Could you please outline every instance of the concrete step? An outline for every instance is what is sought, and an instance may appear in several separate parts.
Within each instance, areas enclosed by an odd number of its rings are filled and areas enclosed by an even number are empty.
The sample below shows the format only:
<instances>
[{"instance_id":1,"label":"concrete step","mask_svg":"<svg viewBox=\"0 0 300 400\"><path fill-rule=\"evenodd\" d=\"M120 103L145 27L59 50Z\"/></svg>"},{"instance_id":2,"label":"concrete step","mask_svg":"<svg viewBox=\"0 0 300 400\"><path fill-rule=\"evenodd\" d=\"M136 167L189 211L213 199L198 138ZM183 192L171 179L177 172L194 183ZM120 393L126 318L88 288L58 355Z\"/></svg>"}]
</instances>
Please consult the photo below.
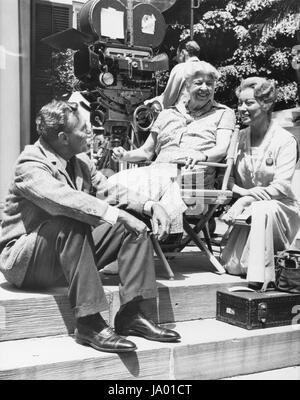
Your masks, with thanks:
<instances>
[{"instance_id":1,"label":"concrete step","mask_svg":"<svg viewBox=\"0 0 300 400\"><path fill-rule=\"evenodd\" d=\"M227 275L220 275L210 272L208 260L197 252L191 252L170 261L175 274L175 279L171 281L158 276L157 283L159 294L158 303L154 304L151 317L157 322L162 323L193 320L201 318L214 318L216 314L216 291L222 288L237 285L246 285L246 281L238 277ZM67 296L67 288L62 288L41 292L26 292L18 290L2 280L0 284L0 341L74 333L74 320ZM103 275L102 278L110 310L104 312L103 316L113 325L114 316L119 308L118 276ZM161 271L158 264L158 275Z\"/></svg>"},{"instance_id":2,"label":"concrete step","mask_svg":"<svg viewBox=\"0 0 300 400\"><path fill-rule=\"evenodd\" d=\"M300 380L300 367L298 366L299 367L294 367L282 368L263 372L245 375L242 375L234 377L228 378L224 378L224 380L277 380L275 381L282 380Z\"/></svg>"},{"instance_id":3,"label":"concrete step","mask_svg":"<svg viewBox=\"0 0 300 400\"><path fill-rule=\"evenodd\" d=\"M128 379L165 380L169 379L180 380L222 379L228 377L238 376L300 365L300 325L287 326L249 331L212 319L176 323L167 325L177 330L182 335L182 342L174 344L151 342L140 338L128 337L138 345L138 350L134 353L119 355L99 352L91 348L77 344L71 336L46 337L4 342L0 343L0 379L14 379L21 380L30 379L39 380L43 379L70 380L88 379L99 380L124 380Z\"/></svg>"}]
</instances>

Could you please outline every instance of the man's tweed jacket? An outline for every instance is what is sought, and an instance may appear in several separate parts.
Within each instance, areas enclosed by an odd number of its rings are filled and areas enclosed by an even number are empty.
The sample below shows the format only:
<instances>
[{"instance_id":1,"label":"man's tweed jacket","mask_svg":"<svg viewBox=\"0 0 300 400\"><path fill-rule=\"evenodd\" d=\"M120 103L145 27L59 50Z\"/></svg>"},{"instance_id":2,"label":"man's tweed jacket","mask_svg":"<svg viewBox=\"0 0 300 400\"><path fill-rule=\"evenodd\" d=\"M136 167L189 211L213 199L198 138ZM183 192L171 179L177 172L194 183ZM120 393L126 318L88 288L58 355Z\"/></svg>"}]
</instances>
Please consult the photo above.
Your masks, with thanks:
<instances>
[{"instance_id":1,"label":"man's tweed jacket","mask_svg":"<svg viewBox=\"0 0 300 400\"><path fill-rule=\"evenodd\" d=\"M3 217L0 241L0 270L9 282L21 287L34 248L37 235L42 225L53 216L65 216L82 222L95 227L104 221L107 210L111 207L102 199L94 197L100 193L105 193L106 178L97 170L86 154L81 154L74 157L74 165L76 188L69 178L57 156L49 145L41 139L33 145L27 146L17 160L12 183L6 201ZM142 213L145 201L140 195L136 194L131 197L131 204L118 204L118 207L132 210L138 213Z\"/></svg>"}]
</instances>

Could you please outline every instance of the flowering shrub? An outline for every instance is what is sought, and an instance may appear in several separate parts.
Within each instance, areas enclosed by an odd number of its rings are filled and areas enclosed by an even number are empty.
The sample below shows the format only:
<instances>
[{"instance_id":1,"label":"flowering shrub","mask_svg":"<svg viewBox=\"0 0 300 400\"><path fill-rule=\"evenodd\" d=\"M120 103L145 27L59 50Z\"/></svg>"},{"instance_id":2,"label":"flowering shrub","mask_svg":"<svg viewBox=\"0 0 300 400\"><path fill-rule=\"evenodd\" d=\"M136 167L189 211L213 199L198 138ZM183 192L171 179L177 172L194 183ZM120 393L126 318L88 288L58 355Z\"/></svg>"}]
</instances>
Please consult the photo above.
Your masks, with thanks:
<instances>
[{"instance_id":1,"label":"flowering shrub","mask_svg":"<svg viewBox=\"0 0 300 400\"><path fill-rule=\"evenodd\" d=\"M56 97L60 97L66 94L70 94L74 91L74 87L77 81L77 80L74 74L73 65L73 57L74 51L69 49L68 50L57 52L53 52L52 59L52 67L50 79L48 85L52 87Z\"/></svg>"},{"instance_id":2,"label":"flowering shrub","mask_svg":"<svg viewBox=\"0 0 300 400\"><path fill-rule=\"evenodd\" d=\"M284 105L290 103L290 99L295 99L297 96L297 86L296 82L291 82L280 86L278 86L277 95L277 100L278 108L285 108Z\"/></svg>"},{"instance_id":3,"label":"flowering shrub","mask_svg":"<svg viewBox=\"0 0 300 400\"><path fill-rule=\"evenodd\" d=\"M276 108L284 108L296 106L297 97L296 71L291 67L292 55L292 47L297 44L296 31L300 29L296 11L300 12L300 0L201 0L199 9L195 9L194 39L198 42L201 48L201 59L208 61L220 69L222 77L217 87L216 96L217 100L234 107L236 103L234 90L241 80L249 76L257 75L275 79L278 86L278 102ZM176 53L178 41L189 38L190 32L188 25L190 11L186 0L177 0L178 7L172 7L177 11L173 18L173 24L169 26L165 40L160 50L168 53L170 60L170 67L174 66L172 58ZM72 91L76 80L73 73L72 51L68 50L56 54L53 61L54 65L52 78L50 83L58 94ZM163 72L157 74L159 92L163 91L170 72ZM282 15L276 11L278 5L285 11ZM270 22L270 15L277 17ZM289 4L291 13L286 11ZM169 19L171 14L166 14Z\"/></svg>"},{"instance_id":4,"label":"flowering shrub","mask_svg":"<svg viewBox=\"0 0 300 400\"><path fill-rule=\"evenodd\" d=\"M195 11L194 38L199 44L201 48L201 59L208 61L220 69L222 76L217 88L216 97L221 102L234 106L236 102L234 91L240 80L249 76L257 75L275 79L278 86L278 100L276 108L284 108L296 106L297 96L296 72L291 65L292 56L291 51L293 46L297 44L296 33L299 29L299 21L295 12L288 13L286 8L288 3L292 5L291 10L300 10L300 3L295 0L226 0L218 2L211 0L201 1L200 9ZM187 39L191 34L188 27L182 30L181 40ZM275 13L278 5L285 9L285 14ZM276 15L272 23L269 18L271 14Z\"/></svg>"}]
</instances>

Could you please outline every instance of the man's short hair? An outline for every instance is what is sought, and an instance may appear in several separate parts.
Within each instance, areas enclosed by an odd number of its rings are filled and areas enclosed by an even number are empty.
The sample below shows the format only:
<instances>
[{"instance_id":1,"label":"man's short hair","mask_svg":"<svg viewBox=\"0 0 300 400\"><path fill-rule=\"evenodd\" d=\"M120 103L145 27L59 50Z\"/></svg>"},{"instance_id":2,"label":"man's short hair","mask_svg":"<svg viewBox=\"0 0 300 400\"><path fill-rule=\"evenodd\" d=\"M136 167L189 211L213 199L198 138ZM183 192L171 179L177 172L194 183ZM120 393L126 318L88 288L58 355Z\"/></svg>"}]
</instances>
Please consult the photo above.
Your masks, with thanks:
<instances>
[{"instance_id":1,"label":"man's short hair","mask_svg":"<svg viewBox=\"0 0 300 400\"><path fill-rule=\"evenodd\" d=\"M186 50L188 54L190 57L195 56L197 56L198 57L200 53L200 47L196 41L186 41L188 42L183 42L179 44L178 49L179 51Z\"/></svg>"},{"instance_id":2,"label":"man's short hair","mask_svg":"<svg viewBox=\"0 0 300 400\"><path fill-rule=\"evenodd\" d=\"M78 104L64 101L60 100L51 100L53 101L43 106L37 115L36 119L37 133L48 142L52 142L57 139L59 132L63 131L68 132L74 128L73 124L70 123L70 116L72 115L76 117L77 122L79 121L79 117Z\"/></svg>"}]
</instances>

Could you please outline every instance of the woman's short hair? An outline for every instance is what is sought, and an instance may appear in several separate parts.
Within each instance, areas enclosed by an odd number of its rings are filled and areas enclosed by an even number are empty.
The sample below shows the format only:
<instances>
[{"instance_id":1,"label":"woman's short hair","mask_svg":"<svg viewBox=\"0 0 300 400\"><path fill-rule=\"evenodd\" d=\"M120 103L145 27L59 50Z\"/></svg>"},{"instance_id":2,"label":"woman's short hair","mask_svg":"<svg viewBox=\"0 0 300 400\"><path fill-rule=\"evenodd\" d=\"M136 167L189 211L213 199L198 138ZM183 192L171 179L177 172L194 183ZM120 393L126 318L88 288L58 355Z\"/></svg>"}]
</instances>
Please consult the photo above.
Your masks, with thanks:
<instances>
[{"instance_id":1,"label":"woman's short hair","mask_svg":"<svg viewBox=\"0 0 300 400\"><path fill-rule=\"evenodd\" d=\"M36 120L36 125L38 134L47 141L52 142L57 139L58 133L62 131L67 132L74 128L73 124L70 123L70 116L72 115L76 117L77 122L79 121L79 117L78 104L64 101L60 100L53 100L41 108L37 115Z\"/></svg>"},{"instance_id":2,"label":"woman's short hair","mask_svg":"<svg viewBox=\"0 0 300 400\"><path fill-rule=\"evenodd\" d=\"M203 61L197 61L195 62L191 62L187 63L185 74L185 80L188 86L193 79L200 75L205 75L212 79L216 81L220 78L220 74L216 68L214 66L207 62Z\"/></svg>"},{"instance_id":3,"label":"woman's short hair","mask_svg":"<svg viewBox=\"0 0 300 400\"><path fill-rule=\"evenodd\" d=\"M255 99L261 102L274 105L276 100L276 86L274 81L265 78L259 77L250 77L241 81L240 86L236 90L236 94L238 98L242 90L244 90L249 88L254 89L254 95Z\"/></svg>"}]
</instances>

